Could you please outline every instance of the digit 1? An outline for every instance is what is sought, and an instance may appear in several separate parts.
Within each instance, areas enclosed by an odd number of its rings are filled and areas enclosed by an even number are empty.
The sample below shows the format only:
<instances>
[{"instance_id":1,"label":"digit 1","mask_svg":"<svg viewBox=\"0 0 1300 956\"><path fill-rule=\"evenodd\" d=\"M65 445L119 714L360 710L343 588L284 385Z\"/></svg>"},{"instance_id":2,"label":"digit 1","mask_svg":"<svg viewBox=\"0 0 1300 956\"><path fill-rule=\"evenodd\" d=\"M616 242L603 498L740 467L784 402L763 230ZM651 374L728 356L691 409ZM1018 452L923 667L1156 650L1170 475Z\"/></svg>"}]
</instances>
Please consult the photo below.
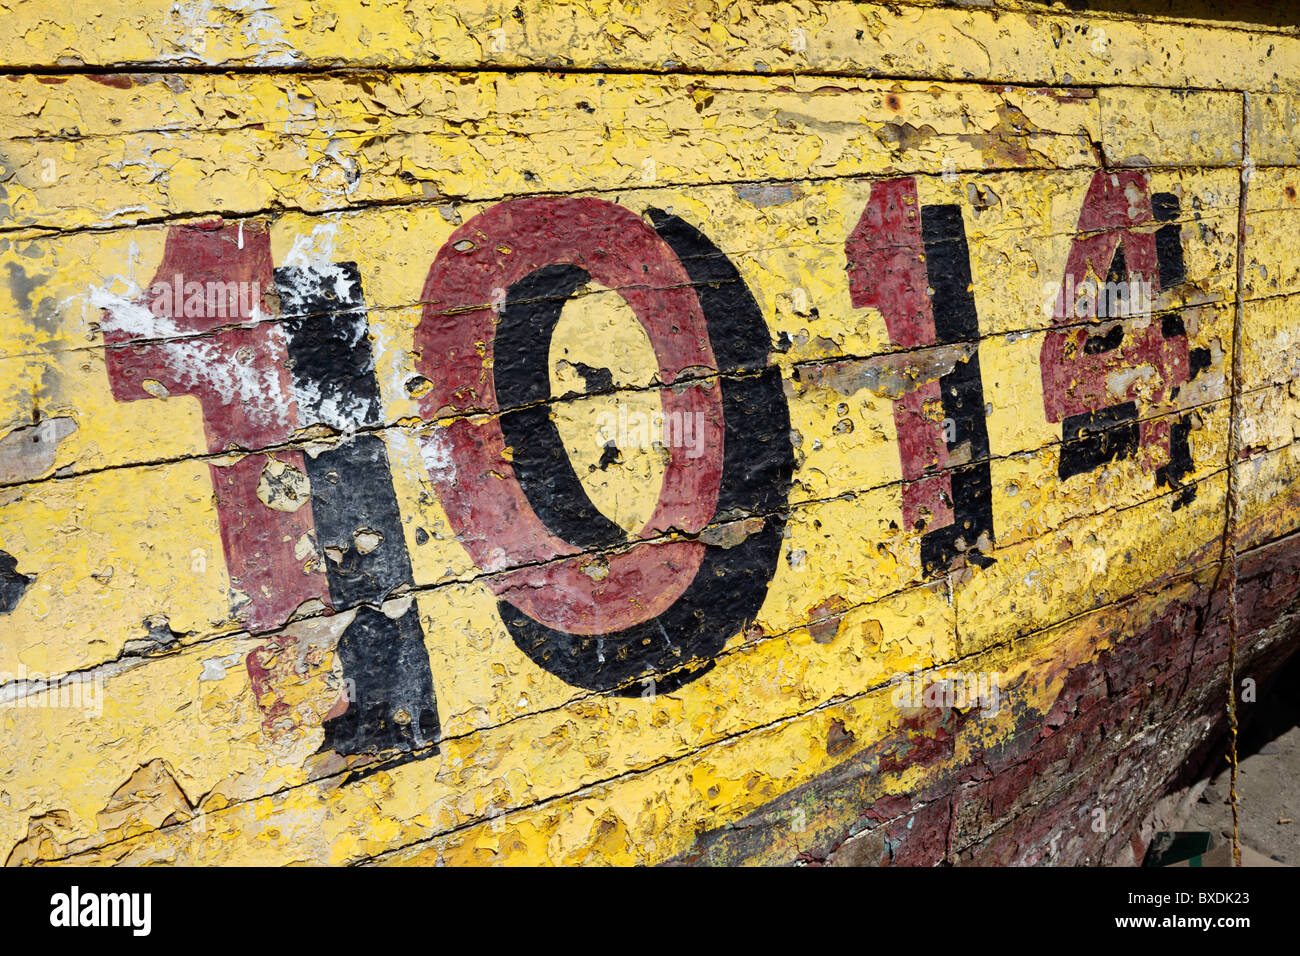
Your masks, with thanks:
<instances>
[{"instance_id":1,"label":"digit 1","mask_svg":"<svg viewBox=\"0 0 1300 956\"><path fill-rule=\"evenodd\" d=\"M292 510L271 507L257 496L265 457L250 453L231 465L211 465L224 553L234 589L233 611L253 632L280 628L306 599L321 598L336 611L357 609L337 646L347 684L354 691L345 712L325 722L325 748L345 753L409 750L436 742L439 730L430 668L415 607L393 621L377 607L399 586L413 582L384 443L378 435L353 433L382 422L359 274L353 263L272 271L269 236L263 224L216 224L176 227L169 232L162 263L143 304L122 303L109 309L103 320L110 382L118 401L179 394L193 395L201 402L208 452L253 451L287 441L302 424L324 423L352 437L313 457L297 451L277 451L273 457L307 475L311 498ZM262 321L260 295L245 295L248 289L270 289L274 281L285 313L281 322ZM313 560L304 562L293 553L301 540L315 538ZM364 530L377 546L360 548L356 532Z\"/></svg>"},{"instance_id":2,"label":"digit 1","mask_svg":"<svg viewBox=\"0 0 1300 956\"><path fill-rule=\"evenodd\" d=\"M942 374L921 379L895 402L894 410L903 476L903 516L908 527L922 530L922 566L927 575L942 573L961 558L982 568L995 560L986 555L994 540L988 436L978 353L979 326L972 289L968 247L959 205L919 205L914 177L873 183L867 206L845 244L851 301L855 308L875 308L883 315L893 346L918 350L917 365L946 369Z\"/></svg>"}]
</instances>

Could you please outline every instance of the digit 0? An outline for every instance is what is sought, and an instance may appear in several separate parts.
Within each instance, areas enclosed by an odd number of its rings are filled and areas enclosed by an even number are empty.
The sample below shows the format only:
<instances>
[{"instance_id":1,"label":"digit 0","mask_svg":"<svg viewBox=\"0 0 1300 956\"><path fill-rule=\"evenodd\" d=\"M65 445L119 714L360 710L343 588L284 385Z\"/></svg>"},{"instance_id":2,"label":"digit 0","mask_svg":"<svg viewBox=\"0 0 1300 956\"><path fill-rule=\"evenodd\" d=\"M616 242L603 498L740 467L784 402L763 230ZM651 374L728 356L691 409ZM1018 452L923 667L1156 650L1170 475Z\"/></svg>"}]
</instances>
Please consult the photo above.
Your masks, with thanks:
<instances>
[{"instance_id":1,"label":"digit 0","mask_svg":"<svg viewBox=\"0 0 1300 956\"><path fill-rule=\"evenodd\" d=\"M500 613L517 646L538 665L574 686L634 696L647 677L667 692L703 674L727 640L751 623L766 594L780 550L793 463L788 414L778 369L768 364L769 336L756 303L729 259L703 235L676 216L650 209L650 224L618 204L591 198L528 198L501 203L465 223L446 242L432 264L423 293L424 309L415 339L419 370L434 386L421 399L424 418L455 417L424 438L430 475L453 527L499 600ZM665 416L703 422L701 445L690 454L672 446L654 512L639 532L629 536L594 506L573 469L548 410L550 342L566 300L591 280L618 292L633 310L655 351ZM713 522L758 516L762 526L730 549L699 538ZM602 549L602 574L588 574L592 549Z\"/></svg>"}]
</instances>

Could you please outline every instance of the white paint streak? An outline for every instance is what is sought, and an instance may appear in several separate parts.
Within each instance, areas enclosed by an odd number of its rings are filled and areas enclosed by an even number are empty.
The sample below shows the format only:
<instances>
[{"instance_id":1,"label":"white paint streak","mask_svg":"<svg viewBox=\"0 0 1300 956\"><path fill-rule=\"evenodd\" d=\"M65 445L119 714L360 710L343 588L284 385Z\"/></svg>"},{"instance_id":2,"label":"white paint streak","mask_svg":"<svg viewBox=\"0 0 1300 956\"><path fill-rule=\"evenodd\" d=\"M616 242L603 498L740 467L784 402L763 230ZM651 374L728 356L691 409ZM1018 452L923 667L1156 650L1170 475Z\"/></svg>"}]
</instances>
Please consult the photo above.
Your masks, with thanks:
<instances>
[{"instance_id":1,"label":"white paint streak","mask_svg":"<svg viewBox=\"0 0 1300 956\"><path fill-rule=\"evenodd\" d=\"M251 423L272 428L290 427L290 396L286 395L276 365L259 366L251 355L247 361L240 361L214 340L182 329L169 317L155 315L139 301L140 291L131 279L126 295L111 291L111 284L89 288L86 299L90 305L103 311L102 327L106 330L123 333L134 339L146 340L159 354L160 373L165 370L176 385L194 388L205 386L222 398L223 404L240 406ZM276 325L267 329L273 354L287 354L284 331Z\"/></svg>"}]
</instances>

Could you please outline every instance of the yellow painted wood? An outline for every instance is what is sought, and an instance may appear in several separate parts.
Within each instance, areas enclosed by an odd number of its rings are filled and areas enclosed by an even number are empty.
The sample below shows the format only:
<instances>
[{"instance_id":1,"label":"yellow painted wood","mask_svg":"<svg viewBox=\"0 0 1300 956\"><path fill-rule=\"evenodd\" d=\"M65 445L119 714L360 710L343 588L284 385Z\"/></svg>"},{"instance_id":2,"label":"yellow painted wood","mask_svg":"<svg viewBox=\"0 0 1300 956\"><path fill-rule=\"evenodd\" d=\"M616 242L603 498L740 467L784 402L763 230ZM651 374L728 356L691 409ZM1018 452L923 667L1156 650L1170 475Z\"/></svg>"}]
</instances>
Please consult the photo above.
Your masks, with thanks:
<instances>
[{"instance_id":1,"label":"yellow painted wood","mask_svg":"<svg viewBox=\"0 0 1300 956\"><path fill-rule=\"evenodd\" d=\"M590 0L471 0L452 9L411 9L395 0L360 5L348 0L326 0L306 10L280 0L246 8L187 2L110 0L88 14L72 0L8 0L5 8L22 20L0 48L4 63L18 67L137 64L246 67L343 66L509 67L790 73L799 71L869 73L932 79L973 79L1058 85L1126 82L1154 87L1270 90L1273 84L1295 90L1300 37L1246 23L1183 23L1161 18L1076 16L1038 5L1017 9L953 8L931 3L858 3L829 0L808 4L762 2Z\"/></svg>"},{"instance_id":2,"label":"yellow painted wood","mask_svg":"<svg viewBox=\"0 0 1300 956\"><path fill-rule=\"evenodd\" d=\"M534 863L785 862L842 835L856 816L830 801L827 773L854 782L856 801L918 794L1047 719L1070 675L1218 580L1230 497L1235 494L1242 553L1294 533L1300 508L1300 295L1297 112L1300 35L1274 24L1069 13L1021 0L965 8L932 3L469 0L454 7L343 0L290 4L3 2L0 143L0 548L34 579L0 627L0 845L9 863ZM789 407L795 468L780 559L756 621L730 638L711 671L677 690L622 698L584 692L539 669L513 643L486 580L455 536L426 472L419 442L448 423L420 419L413 343L428 266L456 227L502 200L535 195L600 197L641 214L664 208L703 230L733 261L762 311ZM384 611L418 609L445 739L400 766L322 751L323 723L345 693L337 642L350 617L312 609L270 634L248 635L234 619L209 470L244 454L209 455L197 401L185 396L117 403L109 386L102 331L158 271L169 227L214 217L270 225L274 263L356 261L363 282L394 484L415 579ZM1045 413L1040 355L1086 191L1097 169L1144 171L1152 190L1176 194L1187 282L1157 298L1153 320L1176 315L1210 363L1172 399L1140 403L1142 422L1190 421L1189 501L1137 456L1061 480L1061 426ZM851 304L844 246L878 182L915 175L920 203L958 205L968 241L990 449L995 564L925 574L918 529L905 527L895 383L921 359L892 343L882 314ZM566 304L549 360L555 426L593 501L625 529L646 521L665 465L655 450L626 449L622 466L600 470L600 413L661 408L653 353L617 289L589 288ZM943 757L897 769L899 741L923 739L894 693L903 678L951 668L999 675L1004 701L997 713L963 722ZM707 833L767 813L762 845L707 844ZM602 360L613 386L594 395L576 368ZM317 428L289 442L307 450L338 440ZM754 530L740 515L708 533L740 538ZM1096 767L1073 767L1058 787L1079 786ZM249 663L272 672L259 695ZM1003 820L972 821L987 836Z\"/></svg>"}]
</instances>

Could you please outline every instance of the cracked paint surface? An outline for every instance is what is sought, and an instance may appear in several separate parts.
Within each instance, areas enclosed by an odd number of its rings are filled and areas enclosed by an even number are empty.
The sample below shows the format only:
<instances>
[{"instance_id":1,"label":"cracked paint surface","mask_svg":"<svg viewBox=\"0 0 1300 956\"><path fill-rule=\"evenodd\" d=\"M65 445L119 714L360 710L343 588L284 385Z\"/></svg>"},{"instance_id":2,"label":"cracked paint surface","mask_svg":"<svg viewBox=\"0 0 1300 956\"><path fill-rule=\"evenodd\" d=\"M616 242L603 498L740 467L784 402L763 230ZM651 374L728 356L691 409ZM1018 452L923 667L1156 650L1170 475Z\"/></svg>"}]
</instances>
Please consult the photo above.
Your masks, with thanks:
<instances>
[{"instance_id":1,"label":"cracked paint surface","mask_svg":"<svg viewBox=\"0 0 1300 956\"><path fill-rule=\"evenodd\" d=\"M1178 767L1220 727L1229 615L1236 615L1241 671L1261 675L1295 645L1300 594L1300 272L1292 246L1300 224L1300 35L1260 24L1067 14L1014 0L968 10L929 4L462 3L453 13L388 4L107 3L89 22L57 3L8 5L0 169L0 840L9 863L1097 863L1141 858L1143 819ZM1119 316L1065 309L1074 288L1111 279L1149 286L1149 298ZM999 707L942 703L954 671L998 676ZM1226 547L1237 553L1239 602L1230 607L1222 577ZM916 679L923 702L899 703L902 680Z\"/></svg>"}]
</instances>

